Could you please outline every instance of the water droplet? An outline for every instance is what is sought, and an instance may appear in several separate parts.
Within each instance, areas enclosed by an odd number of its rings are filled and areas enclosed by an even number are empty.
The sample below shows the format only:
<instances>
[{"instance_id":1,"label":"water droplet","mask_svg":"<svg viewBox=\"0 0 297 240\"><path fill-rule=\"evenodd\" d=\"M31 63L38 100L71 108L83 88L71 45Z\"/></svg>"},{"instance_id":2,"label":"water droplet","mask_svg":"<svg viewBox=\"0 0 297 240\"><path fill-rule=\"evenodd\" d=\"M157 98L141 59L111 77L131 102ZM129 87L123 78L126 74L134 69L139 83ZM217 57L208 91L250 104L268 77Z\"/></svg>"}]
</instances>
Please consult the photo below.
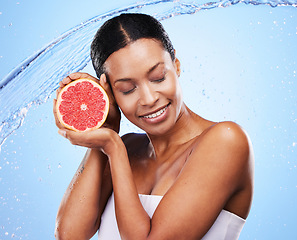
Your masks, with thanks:
<instances>
[{"instance_id":1,"label":"water droplet","mask_svg":"<svg viewBox=\"0 0 297 240\"><path fill-rule=\"evenodd\" d=\"M22 108L20 112L20 116L25 117L28 111L28 109L26 108Z\"/></svg>"}]
</instances>

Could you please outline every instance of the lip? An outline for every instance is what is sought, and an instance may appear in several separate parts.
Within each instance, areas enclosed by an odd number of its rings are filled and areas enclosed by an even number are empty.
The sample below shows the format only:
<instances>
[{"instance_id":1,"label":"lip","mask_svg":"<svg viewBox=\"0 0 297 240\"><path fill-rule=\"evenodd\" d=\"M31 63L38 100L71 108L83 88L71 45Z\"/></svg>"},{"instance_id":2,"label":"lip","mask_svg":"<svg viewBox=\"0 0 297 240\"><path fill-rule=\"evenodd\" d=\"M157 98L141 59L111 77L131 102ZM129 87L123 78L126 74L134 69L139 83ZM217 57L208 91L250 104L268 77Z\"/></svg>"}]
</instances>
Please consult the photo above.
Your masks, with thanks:
<instances>
[{"instance_id":1,"label":"lip","mask_svg":"<svg viewBox=\"0 0 297 240\"><path fill-rule=\"evenodd\" d=\"M138 117L141 117L142 118L153 114L156 113L161 110L169 106L170 104L169 102L168 104L157 109L153 111L143 114Z\"/></svg>"},{"instance_id":2,"label":"lip","mask_svg":"<svg viewBox=\"0 0 297 240\"><path fill-rule=\"evenodd\" d=\"M168 112L169 106L170 108L170 103L165 106L159 108L155 110L142 115L140 117L142 120L148 123L158 123L166 119ZM157 114L156 116L152 116L152 115ZM161 111L163 112L159 113L157 113Z\"/></svg>"}]
</instances>

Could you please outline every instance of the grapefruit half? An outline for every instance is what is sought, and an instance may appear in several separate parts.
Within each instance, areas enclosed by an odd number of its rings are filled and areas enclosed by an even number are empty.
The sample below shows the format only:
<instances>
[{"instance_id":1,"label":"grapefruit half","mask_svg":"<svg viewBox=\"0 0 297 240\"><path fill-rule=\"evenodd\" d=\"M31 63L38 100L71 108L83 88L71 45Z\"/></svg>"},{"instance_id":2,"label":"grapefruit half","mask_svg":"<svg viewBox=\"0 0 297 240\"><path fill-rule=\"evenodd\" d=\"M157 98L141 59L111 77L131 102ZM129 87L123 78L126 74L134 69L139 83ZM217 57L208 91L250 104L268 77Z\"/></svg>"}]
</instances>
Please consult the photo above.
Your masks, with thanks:
<instances>
[{"instance_id":1,"label":"grapefruit half","mask_svg":"<svg viewBox=\"0 0 297 240\"><path fill-rule=\"evenodd\" d=\"M57 116L62 125L69 129L79 132L82 132L99 128L105 121L107 117L109 109L109 101L108 96L103 88L99 84L92 80L86 79L79 79L74 81L63 87L57 98L56 108L57 112Z\"/></svg>"}]
</instances>

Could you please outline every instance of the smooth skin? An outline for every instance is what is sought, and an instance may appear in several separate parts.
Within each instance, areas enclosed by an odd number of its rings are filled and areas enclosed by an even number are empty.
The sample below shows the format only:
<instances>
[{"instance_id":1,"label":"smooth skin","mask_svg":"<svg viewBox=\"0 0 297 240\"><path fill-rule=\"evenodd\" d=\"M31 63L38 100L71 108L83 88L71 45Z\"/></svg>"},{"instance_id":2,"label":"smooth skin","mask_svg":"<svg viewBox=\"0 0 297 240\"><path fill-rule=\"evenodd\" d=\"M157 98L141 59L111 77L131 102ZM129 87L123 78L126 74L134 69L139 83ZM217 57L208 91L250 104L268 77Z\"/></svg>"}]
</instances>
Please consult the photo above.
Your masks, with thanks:
<instances>
[{"instance_id":1,"label":"smooth skin","mask_svg":"<svg viewBox=\"0 0 297 240\"><path fill-rule=\"evenodd\" d=\"M58 212L56 230L56 239L90 239L100 226L100 219L110 194L114 191L116 217L122 239L182 240L201 239L207 232L223 208L245 219L248 215L252 201L253 189L253 153L249 139L243 129L233 122L223 122L217 123L206 120L194 113L184 104L178 80L181 71L178 59L172 60L159 42L151 39L140 39L110 55L105 64L106 71L100 78L100 83L111 97L111 113L104 127L90 132L79 133L65 129L56 118L56 123L59 128L59 133L73 144L89 148L82 163L65 193ZM144 210L138 197L138 193L143 194L164 196L151 219ZM144 130L146 134L128 134L120 138L118 134L120 116L117 105L129 121ZM61 88L71 81L83 77L94 78L84 73L75 73L65 78L60 84Z\"/></svg>"}]
</instances>

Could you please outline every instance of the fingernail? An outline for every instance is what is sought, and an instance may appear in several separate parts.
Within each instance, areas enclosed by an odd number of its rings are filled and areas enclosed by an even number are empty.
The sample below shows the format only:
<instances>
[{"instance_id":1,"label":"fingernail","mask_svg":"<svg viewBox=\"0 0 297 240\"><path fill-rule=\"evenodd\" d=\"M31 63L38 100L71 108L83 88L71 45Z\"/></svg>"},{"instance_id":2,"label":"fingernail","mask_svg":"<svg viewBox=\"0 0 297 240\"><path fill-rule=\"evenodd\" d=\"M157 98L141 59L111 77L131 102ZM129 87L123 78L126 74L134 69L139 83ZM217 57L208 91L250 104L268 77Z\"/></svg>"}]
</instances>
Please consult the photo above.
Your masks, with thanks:
<instances>
[{"instance_id":1,"label":"fingernail","mask_svg":"<svg viewBox=\"0 0 297 240\"><path fill-rule=\"evenodd\" d=\"M58 132L61 136L66 137L66 131L64 130L60 130L59 128Z\"/></svg>"}]
</instances>

